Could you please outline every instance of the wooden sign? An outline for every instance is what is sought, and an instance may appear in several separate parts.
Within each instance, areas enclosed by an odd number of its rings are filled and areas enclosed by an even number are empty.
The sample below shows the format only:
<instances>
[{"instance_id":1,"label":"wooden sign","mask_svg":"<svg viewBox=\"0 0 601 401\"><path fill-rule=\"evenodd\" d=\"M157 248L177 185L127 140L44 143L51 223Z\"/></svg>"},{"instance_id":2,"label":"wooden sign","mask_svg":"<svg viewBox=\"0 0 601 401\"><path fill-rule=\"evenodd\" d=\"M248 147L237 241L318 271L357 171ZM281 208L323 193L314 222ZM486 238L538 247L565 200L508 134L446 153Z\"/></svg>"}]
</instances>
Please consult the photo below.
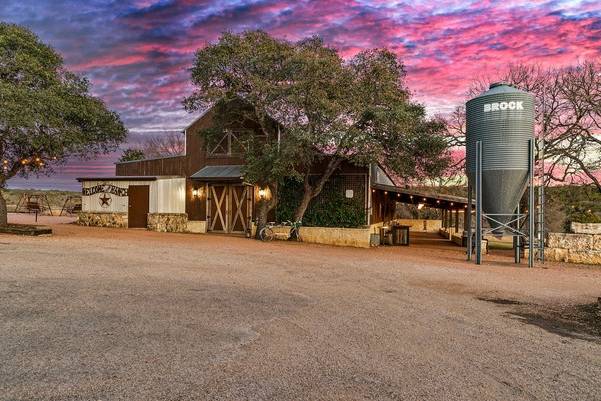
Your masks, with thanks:
<instances>
[{"instance_id":1,"label":"wooden sign","mask_svg":"<svg viewBox=\"0 0 601 401\"><path fill-rule=\"evenodd\" d=\"M111 184L100 184L95 186L87 188L82 188L82 195L86 196L90 196L99 193L106 193L124 197L128 196L128 188L123 188L115 186Z\"/></svg>"}]
</instances>

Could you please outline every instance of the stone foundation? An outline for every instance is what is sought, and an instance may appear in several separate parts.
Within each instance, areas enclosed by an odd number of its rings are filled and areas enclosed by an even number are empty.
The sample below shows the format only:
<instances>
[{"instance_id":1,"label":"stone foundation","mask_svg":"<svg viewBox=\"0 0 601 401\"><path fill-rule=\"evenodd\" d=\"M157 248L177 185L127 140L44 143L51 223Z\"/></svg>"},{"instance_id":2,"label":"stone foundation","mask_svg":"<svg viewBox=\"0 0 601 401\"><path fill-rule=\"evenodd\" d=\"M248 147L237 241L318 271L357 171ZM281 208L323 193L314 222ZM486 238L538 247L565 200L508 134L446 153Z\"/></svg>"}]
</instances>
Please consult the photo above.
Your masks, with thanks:
<instances>
[{"instance_id":1,"label":"stone foundation","mask_svg":"<svg viewBox=\"0 0 601 401\"><path fill-rule=\"evenodd\" d=\"M98 212L80 212L78 216L77 224L85 226L114 227L112 228L127 228L128 224L128 218L126 213Z\"/></svg>"},{"instance_id":2,"label":"stone foundation","mask_svg":"<svg viewBox=\"0 0 601 401\"><path fill-rule=\"evenodd\" d=\"M329 245L368 248L370 247L370 233L373 231L368 228L344 228L322 227L314 227L302 226L300 229L300 234L303 242ZM288 233L291 231L289 226L274 227L274 232L276 235L276 239L280 239L284 240L288 238Z\"/></svg>"},{"instance_id":3,"label":"stone foundation","mask_svg":"<svg viewBox=\"0 0 601 401\"><path fill-rule=\"evenodd\" d=\"M547 237L545 252L545 256L546 260L576 263L601 265L601 234L587 234L553 233L549 233Z\"/></svg>"},{"instance_id":4,"label":"stone foundation","mask_svg":"<svg viewBox=\"0 0 601 401\"><path fill-rule=\"evenodd\" d=\"M187 221L187 232L194 233L199 233L203 234L207 232L207 222L205 221L198 221L191 220Z\"/></svg>"},{"instance_id":5,"label":"stone foundation","mask_svg":"<svg viewBox=\"0 0 601 401\"><path fill-rule=\"evenodd\" d=\"M187 232L188 217L186 213L178 214L180 213L148 213L147 226L148 230L162 232Z\"/></svg>"}]
</instances>

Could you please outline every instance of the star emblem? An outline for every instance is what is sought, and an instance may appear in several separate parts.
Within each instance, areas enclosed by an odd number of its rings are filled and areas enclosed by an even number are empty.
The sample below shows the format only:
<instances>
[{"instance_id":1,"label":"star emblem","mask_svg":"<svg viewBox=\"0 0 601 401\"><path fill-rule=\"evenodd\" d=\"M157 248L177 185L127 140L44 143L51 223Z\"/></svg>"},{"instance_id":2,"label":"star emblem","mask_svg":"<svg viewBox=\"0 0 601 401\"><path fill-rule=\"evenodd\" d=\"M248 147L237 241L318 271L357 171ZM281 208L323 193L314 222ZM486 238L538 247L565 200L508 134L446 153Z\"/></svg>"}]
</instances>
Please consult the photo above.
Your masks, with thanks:
<instances>
[{"instance_id":1,"label":"star emblem","mask_svg":"<svg viewBox=\"0 0 601 401\"><path fill-rule=\"evenodd\" d=\"M101 197L99 198L101 207L109 207L111 203L111 199L112 200L109 194L107 193L103 193Z\"/></svg>"}]
</instances>

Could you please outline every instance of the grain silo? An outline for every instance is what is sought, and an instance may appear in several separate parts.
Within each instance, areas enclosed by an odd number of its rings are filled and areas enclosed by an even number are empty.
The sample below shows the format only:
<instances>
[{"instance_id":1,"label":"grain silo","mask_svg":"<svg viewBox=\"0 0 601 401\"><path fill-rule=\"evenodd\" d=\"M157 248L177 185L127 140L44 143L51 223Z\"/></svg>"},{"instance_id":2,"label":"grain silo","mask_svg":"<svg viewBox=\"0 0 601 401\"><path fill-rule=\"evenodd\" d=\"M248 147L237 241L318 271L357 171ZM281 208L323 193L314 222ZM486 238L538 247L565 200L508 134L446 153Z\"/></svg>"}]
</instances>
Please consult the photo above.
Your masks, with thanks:
<instances>
[{"instance_id":1,"label":"grain silo","mask_svg":"<svg viewBox=\"0 0 601 401\"><path fill-rule=\"evenodd\" d=\"M501 236L507 228L506 224L515 220L515 211L531 177L534 130L534 96L505 83L493 83L487 91L467 102L466 107L466 170L471 190L480 203L482 216L486 218L493 229L490 233ZM479 145L481 164L481 174L477 178L477 149Z\"/></svg>"}]
</instances>

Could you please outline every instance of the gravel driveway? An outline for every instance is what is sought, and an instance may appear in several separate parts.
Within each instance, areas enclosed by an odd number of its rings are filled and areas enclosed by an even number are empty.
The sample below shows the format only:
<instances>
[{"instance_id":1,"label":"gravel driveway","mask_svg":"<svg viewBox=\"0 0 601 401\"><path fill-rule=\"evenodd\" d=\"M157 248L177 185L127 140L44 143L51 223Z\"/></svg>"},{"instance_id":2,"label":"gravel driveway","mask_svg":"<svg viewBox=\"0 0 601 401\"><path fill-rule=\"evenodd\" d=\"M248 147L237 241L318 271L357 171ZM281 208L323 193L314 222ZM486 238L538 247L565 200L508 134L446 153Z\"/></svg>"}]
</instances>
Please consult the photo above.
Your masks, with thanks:
<instances>
[{"instance_id":1,"label":"gravel driveway","mask_svg":"<svg viewBox=\"0 0 601 401\"><path fill-rule=\"evenodd\" d=\"M428 247L352 249L283 242L263 243L245 239L210 235L162 234L154 232L56 225L54 237L30 238L0 235L0 400L513 400L601 400L601 334L594 304L601 295L601 269L555 265L532 269L514 267L507 258L491 257L480 268L465 263L459 250Z\"/></svg>"}]
</instances>

